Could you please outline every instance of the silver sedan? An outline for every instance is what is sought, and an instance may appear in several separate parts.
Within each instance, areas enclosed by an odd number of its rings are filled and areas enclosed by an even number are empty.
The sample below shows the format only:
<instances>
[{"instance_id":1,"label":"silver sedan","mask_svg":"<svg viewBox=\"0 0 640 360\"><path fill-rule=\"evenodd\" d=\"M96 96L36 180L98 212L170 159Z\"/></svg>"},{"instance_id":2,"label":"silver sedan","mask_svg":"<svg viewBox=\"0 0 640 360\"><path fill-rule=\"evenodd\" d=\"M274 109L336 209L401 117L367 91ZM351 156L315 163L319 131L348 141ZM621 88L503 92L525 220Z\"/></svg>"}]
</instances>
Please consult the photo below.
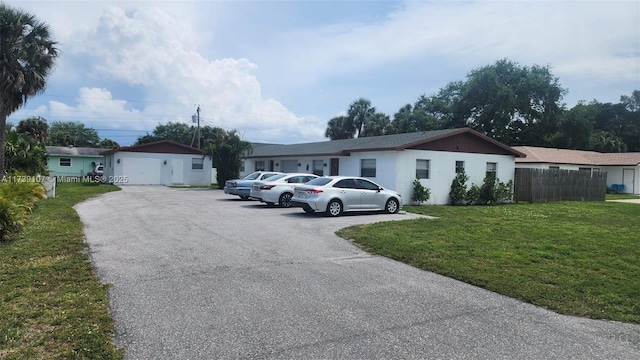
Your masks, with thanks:
<instances>
[{"instance_id":1,"label":"silver sedan","mask_svg":"<svg viewBox=\"0 0 640 360\"><path fill-rule=\"evenodd\" d=\"M370 180L359 177L332 176L318 178L309 182L304 185L295 187L294 195L291 201L292 206L302 207L306 213L325 212L331 216L340 216L343 212L354 211L378 211L383 210L389 213L397 213L402 206L402 199L400 194L394 191L386 189Z\"/></svg>"},{"instance_id":2,"label":"silver sedan","mask_svg":"<svg viewBox=\"0 0 640 360\"><path fill-rule=\"evenodd\" d=\"M308 182L318 177L317 175L304 173L289 173L287 174L280 174L267 179L266 181L256 181L253 185L250 194L250 198L258 200L269 205L277 204L282 207L290 207L294 189L295 186Z\"/></svg>"}]
</instances>

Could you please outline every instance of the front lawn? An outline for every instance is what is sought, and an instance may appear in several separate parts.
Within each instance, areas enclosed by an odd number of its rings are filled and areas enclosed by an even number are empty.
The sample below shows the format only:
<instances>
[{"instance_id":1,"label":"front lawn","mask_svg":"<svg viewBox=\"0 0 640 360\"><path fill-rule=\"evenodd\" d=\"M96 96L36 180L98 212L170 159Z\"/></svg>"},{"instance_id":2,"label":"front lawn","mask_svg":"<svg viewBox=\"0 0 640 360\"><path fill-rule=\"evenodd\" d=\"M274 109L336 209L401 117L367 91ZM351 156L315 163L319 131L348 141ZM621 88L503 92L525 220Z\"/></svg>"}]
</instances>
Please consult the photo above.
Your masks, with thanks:
<instances>
[{"instance_id":1,"label":"front lawn","mask_svg":"<svg viewBox=\"0 0 640 360\"><path fill-rule=\"evenodd\" d=\"M416 267L450 277L566 314L636 323L640 323L640 204L596 202L561 202L557 203L457 207L447 206L406 206L406 211L436 216L437 220L421 219L356 226L339 231L337 235L353 240L365 250L401 261Z\"/></svg>"},{"instance_id":2,"label":"front lawn","mask_svg":"<svg viewBox=\"0 0 640 360\"><path fill-rule=\"evenodd\" d=\"M92 196L119 189L113 186L102 186L86 183L59 183L56 197L40 201L31 216L27 225L17 240L0 244L0 359L121 359L124 352L113 345L114 325L108 309L107 286L100 283L87 253L82 224L72 206Z\"/></svg>"}]
</instances>

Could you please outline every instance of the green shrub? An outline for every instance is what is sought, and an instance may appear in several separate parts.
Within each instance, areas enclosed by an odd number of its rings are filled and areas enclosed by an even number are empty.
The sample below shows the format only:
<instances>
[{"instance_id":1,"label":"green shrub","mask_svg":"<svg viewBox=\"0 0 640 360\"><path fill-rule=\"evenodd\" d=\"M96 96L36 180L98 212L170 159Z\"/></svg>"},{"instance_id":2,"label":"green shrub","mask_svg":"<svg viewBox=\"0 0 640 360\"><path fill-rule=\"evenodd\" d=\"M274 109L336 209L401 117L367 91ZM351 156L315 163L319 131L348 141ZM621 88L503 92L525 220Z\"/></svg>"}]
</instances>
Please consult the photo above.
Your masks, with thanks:
<instances>
[{"instance_id":1,"label":"green shrub","mask_svg":"<svg viewBox=\"0 0 640 360\"><path fill-rule=\"evenodd\" d=\"M479 201L480 197L480 189L477 184L472 184L470 188L467 192L465 197L465 201L466 199L468 205L472 205L477 203Z\"/></svg>"},{"instance_id":2,"label":"green shrub","mask_svg":"<svg viewBox=\"0 0 640 360\"><path fill-rule=\"evenodd\" d=\"M417 203L421 203L428 200L430 197L430 189L423 186L418 178L416 178L413 182L413 191L412 200Z\"/></svg>"},{"instance_id":3,"label":"green shrub","mask_svg":"<svg viewBox=\"0 0 640 360\"><path fill-rule=\"evenodd\" d=\"M512 202L514 193L513 188L513 181L509 180L506 184L501 182L499 183L496 191L497 201L500 202Z\"/></svg>"},{"instance_id":4,"label":"green shrub","mask_svg":"<svg viewBox=\"0 0 640 360\"><path fill-rule=\"evenodd\" d=\"M497 181L495 173L490 172L486 174L482 185L480 188L480 193L479 202L483 204L494 204L497 200Z\"/></svg>"},{"instance_id":5,"label":"green shrub","mask_svg":"<svg viewBox=\"0 0 640 360\"><path fill-rule=\"evenodd\" d=\"M42 184L34 182L12 182L8 183L0 183L0 242L9 240L18 233L28 220L29 216L37 201L46 197L46 190Z\"/></svg>"},{"instance_id":6,"label":"green shrub","mask_svg":"<svg viewBox=\"0 0 640 360\"><path fill-rule=\"evenodd\" d=\"M466 181L467 183L469 176L465 174L467 173L461 172L456 175L456 176L452 182L451 187L449 195L451 200L451 205L463 204L467 195Z\"/></svg>"}]
</instances>

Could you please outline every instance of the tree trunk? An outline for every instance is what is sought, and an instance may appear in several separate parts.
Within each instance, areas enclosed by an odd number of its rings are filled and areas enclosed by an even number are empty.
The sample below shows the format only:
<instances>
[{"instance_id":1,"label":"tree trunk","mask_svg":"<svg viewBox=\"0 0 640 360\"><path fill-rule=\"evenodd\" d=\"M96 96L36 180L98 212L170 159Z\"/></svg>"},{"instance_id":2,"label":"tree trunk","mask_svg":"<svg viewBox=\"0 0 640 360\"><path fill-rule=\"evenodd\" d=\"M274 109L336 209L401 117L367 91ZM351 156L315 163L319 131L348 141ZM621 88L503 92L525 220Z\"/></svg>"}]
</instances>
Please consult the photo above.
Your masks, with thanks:
<instances>
[{"instance_id":1,"label":"tree trunk","mask_svg":"<svg viewBox=\"0 0 640 360\"><path fill-rule=\"evenodd\" d=\"M6 160L5 156L6 144L6 123L7 115L3 110L0 114L0 181L4 180L5 174Z\"/></svg>"}]
</instances>

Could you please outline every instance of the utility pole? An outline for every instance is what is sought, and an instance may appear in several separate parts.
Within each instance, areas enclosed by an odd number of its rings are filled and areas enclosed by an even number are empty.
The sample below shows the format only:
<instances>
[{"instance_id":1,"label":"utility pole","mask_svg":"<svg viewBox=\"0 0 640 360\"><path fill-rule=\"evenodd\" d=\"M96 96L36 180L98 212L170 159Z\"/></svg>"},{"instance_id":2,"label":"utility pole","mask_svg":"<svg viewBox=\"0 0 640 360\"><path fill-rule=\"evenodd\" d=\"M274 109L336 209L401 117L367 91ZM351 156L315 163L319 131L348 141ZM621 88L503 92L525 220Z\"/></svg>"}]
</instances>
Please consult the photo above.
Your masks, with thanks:
<instances>
[{"instance_id":1,"label":"utility pole","mask_svg":"<svg viewBox=\"0 0 640 360\"><path fill-rule=\"evenodd\" d=\"M200 128L200 107L198 104L197 111L197 142L197 148L200 149L201 147Z\"/></svg>"}]
</instances>

